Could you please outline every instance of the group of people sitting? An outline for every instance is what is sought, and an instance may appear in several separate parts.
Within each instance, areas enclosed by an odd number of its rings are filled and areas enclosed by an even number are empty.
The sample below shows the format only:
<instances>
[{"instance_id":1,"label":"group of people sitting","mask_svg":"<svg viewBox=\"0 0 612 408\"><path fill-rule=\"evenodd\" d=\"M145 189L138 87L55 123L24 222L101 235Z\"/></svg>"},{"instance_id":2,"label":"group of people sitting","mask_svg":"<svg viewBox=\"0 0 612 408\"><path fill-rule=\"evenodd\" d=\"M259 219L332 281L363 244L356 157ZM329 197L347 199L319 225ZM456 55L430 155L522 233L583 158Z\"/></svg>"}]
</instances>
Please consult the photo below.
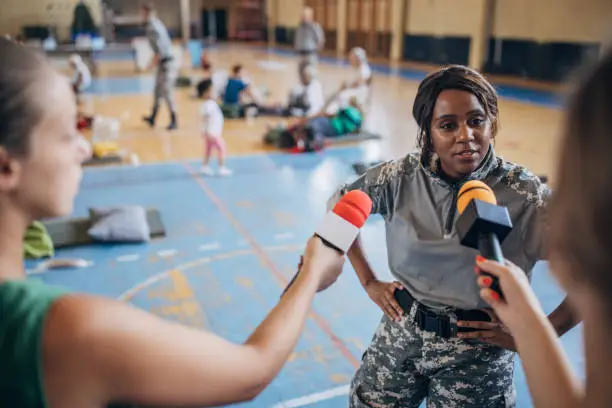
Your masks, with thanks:
<instances>
[{"instance_id":1,"label":"group of people sitting","mask_svg":"<svg viewBox=\"0 0 612 408\"><path fill-rule=\"evenodd\" d=\"M317 150L323 147L325 139L339 137L357 132L361 129L365 113L365 108L369 102L372 72L367 60L366 51L361 48L353 48L349 54L350 65L355 69L355 77L342 83L336 92L326 99L315 64L306 62L299 65L299 83L290 90L287 104L274 104L266 103L261 91L249 80L242 65L235 65L227 77L220 72L213 72L210 62L204 58L202 63L203 77L196 89L199 98L203 98L212 84L212 98L218 101L225 118L238 118L258 115L287 117L296 119L290 125L282 124L270 127L264 138L264 143L276 145L281 148L297 148L303 151Z\"/></svg>"}]
</instances>

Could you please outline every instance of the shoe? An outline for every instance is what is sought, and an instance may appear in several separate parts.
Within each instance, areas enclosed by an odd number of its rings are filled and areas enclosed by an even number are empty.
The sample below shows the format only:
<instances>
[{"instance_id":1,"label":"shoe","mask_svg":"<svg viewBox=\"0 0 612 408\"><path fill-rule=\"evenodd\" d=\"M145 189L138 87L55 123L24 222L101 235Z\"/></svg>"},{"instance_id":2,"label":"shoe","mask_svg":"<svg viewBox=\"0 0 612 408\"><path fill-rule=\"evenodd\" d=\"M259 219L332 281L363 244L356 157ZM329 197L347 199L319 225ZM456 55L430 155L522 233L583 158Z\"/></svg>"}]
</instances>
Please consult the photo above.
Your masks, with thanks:
<instances>
[{"instance_id":1,"label":"shoe","mask_svg":"<svg viewBox=\"0 0 612 408\"><path fill-rule=\"evenodd\" d=\"M152 129L155 125L155 120L153 117L149 116L144 116L143 119L144 123L145 121Z\"/></svg>"},{"instance_id":2,"label":"shoe","mask_svg":"<svg viewBox=\"0 0 612 408\"><path fill-rule=\"evenodd\" d=\"M228 176L232 174L232 171L226 167L220 167L218 171L218 174L221 176Z\"/></svg>"},{"instance_id":3,"label":"shoe","mask_svg":"<svg viewBox=\"0 0 612 408\"><path fill-rule=\"evenodd\" d=\"M210 175L208 176L214 175L214 171L213 170L210 166L207 165L203 165L201 168L200 172L205 175Z\"/></svg>"},{"instance_id":4,"label":"shoe","mask_svg":"<svg viewBox=\"0 0 612 408\"><path fill-rule=\"evenodd\" d=\"M168 127L167 128L168 131L177 129L178 126L177 125L176 115L175 113L171 113L171 121Z\"/></svg>"},{"instance_id":5,"label":"shoe","mask_svg":"<svg viewBox=\"0 0 612 408\"><path fill-rule=\"evenodd\" d=\"M143 117L143 121L147 123L151 128L155 126L155 122L158 111L158 106L156 105L154 105L152 109L151 115Z\"/></svg>"}]
</instances>

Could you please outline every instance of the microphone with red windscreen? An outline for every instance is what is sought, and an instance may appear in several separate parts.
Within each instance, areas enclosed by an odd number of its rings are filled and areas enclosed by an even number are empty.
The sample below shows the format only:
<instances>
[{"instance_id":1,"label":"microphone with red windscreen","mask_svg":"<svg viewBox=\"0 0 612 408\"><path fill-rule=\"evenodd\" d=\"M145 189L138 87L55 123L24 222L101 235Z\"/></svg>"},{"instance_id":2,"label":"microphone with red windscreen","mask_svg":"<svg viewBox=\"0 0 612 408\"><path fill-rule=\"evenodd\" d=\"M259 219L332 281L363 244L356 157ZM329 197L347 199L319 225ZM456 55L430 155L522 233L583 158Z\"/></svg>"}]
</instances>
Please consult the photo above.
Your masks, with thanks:
<instances>
[{"instance_id":1,"label":"microphone with red windscreen","mask_svg":"<svg viewBox=\"0 0 612 408\"><path fill-rule=\"evenodd\" d=\"M321 239L324 244L342 254L347 252L357 237L361 228L365 223L371 212L372 208L372 202L369 196L360 190L354 190L347 193L341 197L332 210L327 213L324 218L315 231L314 235ZM298 271L284 290L283 294L288 290L299 274L299 269Z\"/></svg>"},{"instance_id":2,"label":"microphone with red windscreen","mask_svg":"<svg viewBox=\"0 0 612 408\"><path fill-rule=\"evenodd\" d=\"M459 191L457 202L459 216L456 223L456 228L462 245L478 250L484 258L503 264L504 260L501 244L513 227L507 208L503 206L497 205L497 200L491 188L481 181L473 180L464 184ZM499 294L503 300L503 295L498 278L488 273L482 273L492 278L491 289Z\"/></svg>"}]
</instances>

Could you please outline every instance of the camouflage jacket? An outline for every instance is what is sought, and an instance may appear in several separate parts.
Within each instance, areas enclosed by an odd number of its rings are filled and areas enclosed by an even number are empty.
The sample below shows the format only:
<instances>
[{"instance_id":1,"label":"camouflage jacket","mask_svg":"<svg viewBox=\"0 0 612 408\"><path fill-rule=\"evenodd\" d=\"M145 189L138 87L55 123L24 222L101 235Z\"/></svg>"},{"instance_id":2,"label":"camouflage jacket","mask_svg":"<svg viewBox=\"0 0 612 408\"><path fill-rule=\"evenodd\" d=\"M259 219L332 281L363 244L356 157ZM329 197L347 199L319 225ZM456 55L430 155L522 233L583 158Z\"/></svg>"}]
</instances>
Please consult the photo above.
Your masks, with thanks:
<instances>
[{"instance_id":1,"label":"camouflage jacket","mask_svg":"<svg viewBox=\"0 0 612 408\"><path fill-rule=\"evenodd\" d=\"M370 169L353 183L345 185L336 192L329 202L330 207L347 191L359 189L367 193L373 201L373 213L380 214L385 221L388 263L391 273L417 300L430 307L437 309L457 308L468 309L487 307L480 297L474 275L475 257L478 251L461 246L454 224L458 216L456 209L457 194L464 180L460 182L448 182L439 177L434 169L424 163L419 153L412 153L403 158L383 163ZM533 174L522 167L504 160L495 154L492 147L481 165L469 178L482 180L493 189L499 205L507 206L514 228L503 243L502 248L505 257L523 269L530 276L536 261L544 259L543 222L544 209L551 191Z\"/></svg>"},{"instance_id":2,"label":"camouflage jacket","mask_svg":"<svg viewBox=\"0 0 612 408\"><path fill-rule=\"evenodd\" d=\"M153 17L146 23L146 35L150 45L155 55L162 59L172 57L172 41L166 28L162 22L157 17Z\"/></svg>"}]
</instances>

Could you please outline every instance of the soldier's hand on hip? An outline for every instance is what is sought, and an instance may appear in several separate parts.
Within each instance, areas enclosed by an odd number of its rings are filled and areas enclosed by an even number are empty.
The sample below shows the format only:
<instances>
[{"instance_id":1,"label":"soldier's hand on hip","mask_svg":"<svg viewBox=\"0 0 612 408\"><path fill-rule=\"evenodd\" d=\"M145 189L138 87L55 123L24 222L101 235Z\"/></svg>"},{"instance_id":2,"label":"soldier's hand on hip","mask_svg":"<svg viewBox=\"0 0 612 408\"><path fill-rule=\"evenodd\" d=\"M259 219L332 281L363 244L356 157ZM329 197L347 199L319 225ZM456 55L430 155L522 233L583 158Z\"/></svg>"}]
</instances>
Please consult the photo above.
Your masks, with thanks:
<instances>
[{"instance_id":1,"label":"soldier's hand on hip","mask_svg":"<svg viewBox=\"0 0 612 408\"><path fill-rule=\"evenodd\" d=\"M383 282L376 280L371 280L365 285L365 289L368 295L382 310L389 318L397 322L401 320L404 314L403 310L396 300L394 294L396 289L402 290L403 286L398 282Z\"/></svg>"}]
</instances>

